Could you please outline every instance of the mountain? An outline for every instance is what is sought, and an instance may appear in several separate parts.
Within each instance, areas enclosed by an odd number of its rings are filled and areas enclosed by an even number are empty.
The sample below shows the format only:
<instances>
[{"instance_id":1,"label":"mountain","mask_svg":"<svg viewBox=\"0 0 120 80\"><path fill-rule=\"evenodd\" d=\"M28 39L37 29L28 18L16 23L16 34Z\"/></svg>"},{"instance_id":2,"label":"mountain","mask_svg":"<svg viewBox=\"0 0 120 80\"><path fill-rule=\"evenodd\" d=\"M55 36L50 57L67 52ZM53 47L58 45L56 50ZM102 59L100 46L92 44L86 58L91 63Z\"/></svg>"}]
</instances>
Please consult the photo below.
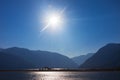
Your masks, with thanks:
<instances>
[{"instance_id":1,"label":"mountain","mask_svg":"<svg viewBox=\"0 0 120 80\"><path fill-rule=\"evenodd\" d=\"M71 58L73 61L79 65L83 64L85 61L93 55L93 53L89 53L85 55L82 55Z\"/></svg>"},{"instance_id":2,"label":"mountain","mask_svg":"<svg viewBox=\"0 0 120 80\"><path fill-rule=\"evenodd\" d=\"M30 68L31 66L31 64L25 61L21 58L15 55L9 54L10 53L0 52L0 70L6 69L10 69L8 70L12 69L16 69L20 68L18 69Z\"/></svg>"},{"instance_id":3,"label":"mountain","mask_svg":"<svg viewBox=\"0 0 120 80\"><path fill-rule=\"evenodd\" d=\"M69 58L63 55L57 53L45 51L35 50L37 51L33 50L26 49L24 48L13 47L11 48L4 49L2 50L2 54L0 54L0 56L5 53L7 53L7 56L10 56L8 57L8 61L10 60L11 61L11 57L15 57L13 58L12 58L13 60L18 61L18 58L20 62L18 63L21 63L22 64L18 64L18 66L20 66L24 65L23 63L22 65L23 59L26 64L30 64L30 66L24 66L24 67L39 68L45 67L56 68L76 68L79 66L75 63ZM9 62L4 63L6 64L6 65L9 64ZM1 60L2 62L2 59L6 58L4 56ZM3 59L3 64L4 62L4 61Z\"/></svg>"},{"instance_id":4,"label":"mountain","mask_svg":"<svg viewBox=\"0 0 120 80\"><path fill-rule=\"evenodd\" d=\"M107 44L107 45L101 48L90 58L81 65L80 68L120 68L120 44L110 43L112 44Z\"/></svg>"},{"instance_id":5,"label":"mountain","mask_svg":"<svg viewBox=\"0 0 120 80\"><path fill-rule=\"evenodd\" d=\"M0 48L0 52L1 51L4 49Z\"/></svg>"}]
</instances>

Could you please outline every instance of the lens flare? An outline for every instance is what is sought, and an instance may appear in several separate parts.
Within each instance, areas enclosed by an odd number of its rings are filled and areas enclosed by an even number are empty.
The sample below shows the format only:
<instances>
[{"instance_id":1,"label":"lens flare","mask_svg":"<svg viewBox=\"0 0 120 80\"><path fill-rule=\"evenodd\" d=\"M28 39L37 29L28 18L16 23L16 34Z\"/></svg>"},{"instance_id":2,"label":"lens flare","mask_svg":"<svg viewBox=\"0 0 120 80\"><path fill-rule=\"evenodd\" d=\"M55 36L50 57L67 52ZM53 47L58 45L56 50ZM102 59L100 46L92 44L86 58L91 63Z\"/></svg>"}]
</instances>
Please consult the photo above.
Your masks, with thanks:
<instances>
[{"instance_id":1,"label":"lens flare","mask_svg":"<svg viewBox=\"0 0 120 80\"><path fill-rule=\"evenodd\" d=\"M58 16L54 15L49 18L49 23L54 26L55 26L60 23L60 16Z\"/></svg>"},{"instance_id":2,"label":"lens flare","mask_svg":"<svg viewBox=\"0 0 120 80\"><path fill-rule=\"evenodd\" d=\"M55 30L53 31L57 31L61 29L64 19L63 21L63 13L65 9L64 9L60 11L55 11L50 13L50 12L45 16L44 17L45 25L42 29L41 31L43 31L49 28L50 29Z\"/></svg>"}]
</instances>

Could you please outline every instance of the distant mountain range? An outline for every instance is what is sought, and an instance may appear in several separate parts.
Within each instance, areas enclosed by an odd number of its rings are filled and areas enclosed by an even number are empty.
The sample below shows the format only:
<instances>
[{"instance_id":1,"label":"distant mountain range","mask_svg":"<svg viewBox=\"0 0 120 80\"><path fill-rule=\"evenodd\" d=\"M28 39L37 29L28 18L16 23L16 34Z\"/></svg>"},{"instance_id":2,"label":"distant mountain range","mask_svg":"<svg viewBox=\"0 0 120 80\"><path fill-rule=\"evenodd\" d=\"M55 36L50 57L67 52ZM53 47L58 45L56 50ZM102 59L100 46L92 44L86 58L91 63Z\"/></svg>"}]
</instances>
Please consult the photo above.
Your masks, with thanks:
<instances>
[{"instance_id":1,"label":"distant mountain range","mask_svg":"<svg viewBox=\"0 0 120 80\"><path fill-rule=\"evenodd\" d=\"M120 44L116 44L112 43L111 44L107 44L107 45L101 48L91 57L83 63L80 67L81 68L93 68L91 69L98 68L103 68L101 69L110 68L120 68Z\"/></svg>"},{"instance_id":2,"label":"distant mountain range","mask_svg":"<svg viewBox=\"0 0 120 80\"><path fill-rule=\"evenodd\" d=\"M1 49L0 52L0 69L15 69L19 68L17 69L30 68L40 68L44 67L57 68L76 68L79 66L76 63L69 58L60 54L52 52L45 51L35 50L37 51L33 50L29 50L24 48L12 47L13 48Z\"/></svg>"},{"instance_id":3,"label":"distant mountain range","mask_svg":"<svg viewBox=\"0 0 120 80\"><path fill-rule=\"evenodd\" d=\"M0 52L0 70L2 70L6 69L4 70L8 69L6 70L10 69L8 70L13 69L27 69L33 67L32 64L31 64L28 62L22 59L22 58L12 54L3 52Z\"/></svg>"},{"instance_id":4,"label":"distant mountain range","mask_svg":"<svg viewBox=\"0 0 120 80\"><path fill-rule=\"evenodd\" d=\"M83 63L93 55L95 54L93 53L87 53L89 54L77 56L72 58L71 59L79 65L83 64Z\"/></svg>"},{"instance_id":5,"label":"distant mountain range","mask_svg":"<svg viewBox=\"0 0 120 80\"><path fill-rule=\"evenodd\" d=\"M54 68L78 68L78 64L80 69L84 68L85 69L99 69L120 68L120 44L110 43L112 44L108 44L101 48L95 53L90 53L86 55L82 55L77 57L75 57L71 59L63 55L53 52L44 51L36 50L31 50L23 48L14 47L5 49L0 49L0 70L3 69L28 69L41 68L45 67Z\"/></svg>"}]
</instances>

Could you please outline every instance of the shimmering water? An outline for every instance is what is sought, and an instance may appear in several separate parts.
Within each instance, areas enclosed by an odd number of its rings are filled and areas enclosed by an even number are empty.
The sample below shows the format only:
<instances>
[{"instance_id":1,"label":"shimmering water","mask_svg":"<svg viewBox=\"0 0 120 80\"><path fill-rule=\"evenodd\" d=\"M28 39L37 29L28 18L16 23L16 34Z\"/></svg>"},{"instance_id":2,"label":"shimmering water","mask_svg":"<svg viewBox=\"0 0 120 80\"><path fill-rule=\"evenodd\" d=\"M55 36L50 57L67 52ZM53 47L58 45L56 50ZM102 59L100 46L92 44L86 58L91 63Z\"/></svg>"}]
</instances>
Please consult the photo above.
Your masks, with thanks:
<instances>
[{"instance_id":1,"label":"shimmering water","mask_svg":"<svg viewBox=\"0 0 120 80\"><path fill-rule=\"evenodd\" d=\"M0 72L0 80L120 80L120 72Z\"/></svg>"}]
</instances>

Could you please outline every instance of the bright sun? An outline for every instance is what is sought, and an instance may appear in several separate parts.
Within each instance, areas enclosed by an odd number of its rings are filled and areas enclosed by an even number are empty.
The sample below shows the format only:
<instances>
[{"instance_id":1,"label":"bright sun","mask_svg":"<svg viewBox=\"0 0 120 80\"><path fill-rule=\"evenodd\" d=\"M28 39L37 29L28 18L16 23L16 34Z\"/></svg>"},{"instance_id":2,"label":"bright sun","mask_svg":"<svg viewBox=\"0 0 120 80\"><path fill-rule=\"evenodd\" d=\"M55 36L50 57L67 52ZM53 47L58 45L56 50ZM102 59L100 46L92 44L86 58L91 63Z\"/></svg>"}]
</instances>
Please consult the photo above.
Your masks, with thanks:
<instances>
[{"instance_id":1,"label":"bright sun","mask_svg":"<svg viewBox=\"0 0 120 80\"><path fill-rule=\"evenodd\" d=\"M60 16L56 15L53 15L49 17L48 20L48 25L49 23L51 27L55 27L59 26L61 21Z\"/></svg>"},{"instance_id":2,"label":"bright sun","mask_svg":"<svg viewBox=\"0 0 120 80\"><path fill-rule=\"evenodd\" d=\"M63 15L64 9L60 11L59 12L55 11L51 13L50 12L48 13L47 14L44 18L45 24L45 26L43 27L41 31L43 31L47 29L51 29L55 31L61 30L63 28L61 27L63 24Z\"/></svg>"},{"instance_id":3,"label":"bright sun","mask_svg":"<svg viewBox=\"0 0 120 80\"><path fill-rule=\"evenodd\" d=\"M61 16L57 14L52 14L51 16L50 14L48 18L47 21L48 19L47 24L49 24L49 27L53 29L56 29L60 27L61 23L62 19L61 21Z\"/></svg>"}]
</instances>

